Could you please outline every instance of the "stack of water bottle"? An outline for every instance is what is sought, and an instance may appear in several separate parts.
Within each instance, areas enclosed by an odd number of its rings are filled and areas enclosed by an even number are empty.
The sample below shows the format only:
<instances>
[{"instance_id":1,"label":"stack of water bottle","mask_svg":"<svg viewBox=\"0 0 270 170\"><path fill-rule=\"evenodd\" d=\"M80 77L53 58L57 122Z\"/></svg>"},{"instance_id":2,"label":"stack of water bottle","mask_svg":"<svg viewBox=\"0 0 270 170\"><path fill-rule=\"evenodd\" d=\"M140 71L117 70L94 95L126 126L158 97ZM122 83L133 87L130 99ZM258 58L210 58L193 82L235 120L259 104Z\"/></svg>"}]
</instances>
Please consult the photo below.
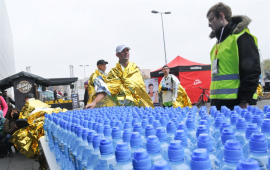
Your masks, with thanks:
<instances>
[{"instance_id":1,"label":"stack of water bottle","mask_svg":"<svg viewBox=\"0 0 270 170\"><path fill-rule=\"evenodd\" d=\"M57 113L46 114L44 125L45 137L52 152L55 154L56 160L63 170L107 170L111 169L120 170L147 170L151 169L156 170L216 170L220 169L225 170L258 170L260 169L269 170L270 128L270 105L266 105L263 110L250 106L246 109L242 109L238 106L235 106L233 111L224 106L219 111L214 107L210 107L210 116L205 106L198 109L197 107L187 108L164 108L158 107L154 108L124 107L105 107L96 109L78 110Z\"/></svg>"}]
</instances>

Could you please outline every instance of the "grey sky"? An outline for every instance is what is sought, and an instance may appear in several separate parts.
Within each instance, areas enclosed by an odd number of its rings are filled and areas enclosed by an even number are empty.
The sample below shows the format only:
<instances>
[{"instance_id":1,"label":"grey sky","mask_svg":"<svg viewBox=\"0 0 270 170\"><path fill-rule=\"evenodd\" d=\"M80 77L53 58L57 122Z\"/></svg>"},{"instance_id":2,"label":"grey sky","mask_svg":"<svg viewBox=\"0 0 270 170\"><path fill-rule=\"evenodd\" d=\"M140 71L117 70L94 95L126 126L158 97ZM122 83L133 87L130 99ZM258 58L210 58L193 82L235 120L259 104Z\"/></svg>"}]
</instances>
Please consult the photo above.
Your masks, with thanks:
<instances>
[{"instance_id":1,"label":"grey sky","mask_svg":"<svg viewBox=\"0 0 270 170\"><path fill-rule=\"evenodd\" d=\"M78 66L81 64L87 64L91 66L86 68L86 76L88 77L96 68L96 63L98 59L106 59L109 63L107 71L114 66L118 60L115 54L115 49L117 45L124 44L130 46L130 61L135 62L140 68L154 70L164 65L164 56L162 32L160 15L151 13L152 10L164 11L172 11L171 15L163 15L164 23L167 57L169 62L178 55L190 60L203 63L210 63L209 53L216 40L208 38L211 31L206 18L206 13L210 7L219 1L207 1L197 0L177 1L119 0L106 1L74 0L5 0L13 34L14 48L16 67L16 72L25 71L26 66L31 66L31 73L47 78L64 77L69 77L69 65L74 65L74 76L83 77L83 68ZM258 39L259 46L263 59L270 58L269 37L269 0L237 0L229 1L227 0L223 2L231 7L233 15L246 15L252 19L249 29Z\"/></svg>"}]
</instances>

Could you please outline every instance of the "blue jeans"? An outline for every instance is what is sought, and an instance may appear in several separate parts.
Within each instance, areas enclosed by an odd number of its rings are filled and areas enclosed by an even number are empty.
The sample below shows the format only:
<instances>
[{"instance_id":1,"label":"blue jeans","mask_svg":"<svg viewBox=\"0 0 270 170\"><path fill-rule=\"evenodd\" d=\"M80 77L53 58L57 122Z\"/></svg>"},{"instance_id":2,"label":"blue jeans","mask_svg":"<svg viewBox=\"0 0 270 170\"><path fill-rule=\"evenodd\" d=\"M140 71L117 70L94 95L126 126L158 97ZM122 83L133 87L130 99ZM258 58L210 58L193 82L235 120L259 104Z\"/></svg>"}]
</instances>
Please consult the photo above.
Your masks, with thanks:
<instances>
[{"instance_id":1,"label":"blue jeans","mask_svg":"<svg viewBox=\"0 0 270 170\"><path fill-rule=\"evenodd\" d=\"M4 140L6 147L7 151L11 153L12 152L11 148L11 144L12 145L9 141L11 137L11 134L7 134L5 137L5 140Z\"/></svg>"}]
</instances>

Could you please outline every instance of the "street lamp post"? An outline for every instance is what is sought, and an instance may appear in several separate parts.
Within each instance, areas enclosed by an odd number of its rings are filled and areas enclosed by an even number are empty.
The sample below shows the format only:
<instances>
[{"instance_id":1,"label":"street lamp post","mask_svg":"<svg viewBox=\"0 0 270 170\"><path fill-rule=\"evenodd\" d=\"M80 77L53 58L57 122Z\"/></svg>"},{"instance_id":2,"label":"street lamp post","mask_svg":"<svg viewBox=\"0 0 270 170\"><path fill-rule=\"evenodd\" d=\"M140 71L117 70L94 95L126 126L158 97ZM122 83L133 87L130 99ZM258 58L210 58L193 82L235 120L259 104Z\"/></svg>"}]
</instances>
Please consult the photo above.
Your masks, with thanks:
<instances>
[{"instance_id":1,"label":"street lamp post","mask_svg":"<svg viewBox=\"0 0 270 170\"><path fill-rule=\"evenodd\" d=\"M85 67L90 65L80 65L78 66L84 67L84 75L83 79L85 79Z\"/></svg>"},{"instance_id":2,"label":"street lamp post","mask_svg":"<svg viewBox=\"0 0 270 170\"><path fill-rule=\"evenodd\" d=\"M165 43L164 29L163 22L163 18L162 14L171 14L171 12L160 12L153 10L154 11L150 11L155 14L160 13L161 15L162 24L163 36L164 47L165 59L165 64L167 64L166 50Z\"/></svg>"}]
</instances>

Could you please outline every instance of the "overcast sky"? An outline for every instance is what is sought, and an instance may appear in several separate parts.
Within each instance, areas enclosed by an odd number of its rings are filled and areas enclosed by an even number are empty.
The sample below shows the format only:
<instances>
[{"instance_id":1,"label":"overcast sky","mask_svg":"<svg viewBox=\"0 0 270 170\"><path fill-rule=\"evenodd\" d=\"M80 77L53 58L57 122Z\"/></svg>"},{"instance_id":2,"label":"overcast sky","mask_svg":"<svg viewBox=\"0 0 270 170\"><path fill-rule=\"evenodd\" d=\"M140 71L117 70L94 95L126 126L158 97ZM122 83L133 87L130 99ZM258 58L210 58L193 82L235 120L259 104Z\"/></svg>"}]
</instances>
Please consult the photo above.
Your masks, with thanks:
<instances>
[{"instance_id":1,"label":"overcast sky","mask_svg":"<svg viewBox=\"0 0 270 170\"><path fill-rule=\"evenodd\" d=\"M179 55L190 60L202 63L209 64L210 60L209 53L216 40L209 38L210 29L206 18L206 14L209 8L219 1L213 0L193 0L161 1L155 0L151 1L147 0L113 0L107 1L99 0L97 1L86 0L6 0L6 5L13 34L14 50L16 65L16 72L25 71L27 66L31 66L31 73L47 78L70 77L69 65L74 65L74 76L83 78L84 72L83 68L78 65L89 65L85 70L87 78L96 68L96 63L98 59L104 59L109 62L107 73L110 68L114 67L118 59L115 55L115 49L117 45L124 44L130 46L130 61L135 62L140 68L154 70L164 65L164 54L161 19L160 14L151 14L152 10L163 11L161 12L170 11L171 15L163 15L164 23L167 58L170 61ZM269 0L237 0L229 1L227 0L223 2L231 7L233 15L246 15L252 19L249 29L253 35L257 36L262 59L270 58L269 31Z\"/></svg>"}]
</instances>

